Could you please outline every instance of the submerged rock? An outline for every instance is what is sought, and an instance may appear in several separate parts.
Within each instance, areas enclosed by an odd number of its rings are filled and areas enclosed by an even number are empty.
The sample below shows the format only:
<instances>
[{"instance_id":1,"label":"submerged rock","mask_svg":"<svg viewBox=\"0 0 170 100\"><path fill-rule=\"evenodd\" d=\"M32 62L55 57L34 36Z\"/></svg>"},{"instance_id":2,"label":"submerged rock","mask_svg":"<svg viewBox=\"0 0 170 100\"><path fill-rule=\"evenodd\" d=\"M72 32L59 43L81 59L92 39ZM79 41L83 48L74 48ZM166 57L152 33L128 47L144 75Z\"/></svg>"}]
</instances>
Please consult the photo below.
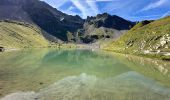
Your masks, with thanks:
<instances>
[{"instance_id":1,"label":"submerged rock","mask_svg":"<svg viewBox=\"0 0 170 100\"><path fill-rule=\"evenodd\" d=\"M6 51L5 50L5 48L4 47L0 47L0 52Z\"/></svg>"}]
</instances>

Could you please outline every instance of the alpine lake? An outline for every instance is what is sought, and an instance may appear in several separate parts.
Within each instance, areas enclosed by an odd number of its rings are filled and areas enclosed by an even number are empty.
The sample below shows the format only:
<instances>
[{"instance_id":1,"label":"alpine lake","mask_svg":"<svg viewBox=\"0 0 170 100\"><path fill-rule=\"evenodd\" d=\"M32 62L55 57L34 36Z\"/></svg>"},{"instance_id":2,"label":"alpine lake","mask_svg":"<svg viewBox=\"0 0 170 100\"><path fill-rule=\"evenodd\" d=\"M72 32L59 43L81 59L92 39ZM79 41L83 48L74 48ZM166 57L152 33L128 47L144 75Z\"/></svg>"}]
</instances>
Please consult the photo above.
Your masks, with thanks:
<instances>
[{"instance_id":1,"label":"alpine lake","mask_svg":"<svg viewBox=\"0 0 170 100\"><path fill-rule=\"evenodd\" d=\"M69 50L47 49L35 49L33 50L26 50L7 52L0 53L0 100L170 100L170 62L168 61L155 60L153 59L121 54L102 51L82 50Z\"/></svg>"}]
</instances>

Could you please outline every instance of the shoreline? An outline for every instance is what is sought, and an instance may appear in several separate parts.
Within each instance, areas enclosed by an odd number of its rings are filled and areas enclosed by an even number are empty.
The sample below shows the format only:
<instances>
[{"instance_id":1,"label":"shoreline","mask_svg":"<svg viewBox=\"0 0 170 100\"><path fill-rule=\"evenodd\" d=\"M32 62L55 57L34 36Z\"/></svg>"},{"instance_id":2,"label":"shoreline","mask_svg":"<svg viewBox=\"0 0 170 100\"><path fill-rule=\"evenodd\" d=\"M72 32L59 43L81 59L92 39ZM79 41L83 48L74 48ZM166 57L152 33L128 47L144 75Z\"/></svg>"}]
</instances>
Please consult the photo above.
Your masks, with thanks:
<instances>
[{"instance_id":1,"label":"shoreline","mask_svg":"<svg viewBox=\"0 0 170 100\"><path fill-rule=\"evenodd\" d=\"M44 47L40 47L34 48L36 47L24 48L5 48L5 50L0 52L1 53L5 52L9 52L21 50L36 49L85 49L95 51L95 50L99 50L111 52L123 54L133 55L136 56L148 58L161 60L166 61L170 61L170 52L166 52L167 55L153 54L144 54L140 53L136 54L126 53L125 52L112 50L106 49L103 47L100 46L102 45L94 44L63 44L59 45L55 45Z\"/></svg>"},{"instance_id":2,"label":"shoreline","mask_svg":"<svg viewBox=\"0 0 170 100\"><path fill-rule=\"evenodd\" d=\"M123 54L132 55L142 57L154 59L165 61L170 61L170 54L169 56L170 52L165 52L169 55L163 55L156 53L157 54L153 53L155 54L149 54L139 53L141 52L137 53L125 53L124 51L120 51L107 49L102 49L105 51L113 52Z\"/></svg>"}]
</instances>

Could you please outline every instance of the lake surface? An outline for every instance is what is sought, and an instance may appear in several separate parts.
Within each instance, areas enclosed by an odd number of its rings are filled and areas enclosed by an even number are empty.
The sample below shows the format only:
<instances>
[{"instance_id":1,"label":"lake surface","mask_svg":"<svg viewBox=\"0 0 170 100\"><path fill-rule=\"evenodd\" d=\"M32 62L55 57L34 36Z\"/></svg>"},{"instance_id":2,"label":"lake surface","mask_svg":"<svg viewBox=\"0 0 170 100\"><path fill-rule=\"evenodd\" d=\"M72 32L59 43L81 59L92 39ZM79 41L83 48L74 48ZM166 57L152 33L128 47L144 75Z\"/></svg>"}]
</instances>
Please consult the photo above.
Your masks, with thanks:
<instances>
[{"instance_id":1,"label":"lake surface","mask_svg":"<svg viewBox=\"0 0 170 100\"><path fill-rule=\"evenodd\" d=\"M128 55L124 55L99 51L81 50L66 50L44 49L38 50L31 50L8 52L0 53L0 100L170 100L170 62L166 62L133 56Z\"/></svg>"}]
</instances>

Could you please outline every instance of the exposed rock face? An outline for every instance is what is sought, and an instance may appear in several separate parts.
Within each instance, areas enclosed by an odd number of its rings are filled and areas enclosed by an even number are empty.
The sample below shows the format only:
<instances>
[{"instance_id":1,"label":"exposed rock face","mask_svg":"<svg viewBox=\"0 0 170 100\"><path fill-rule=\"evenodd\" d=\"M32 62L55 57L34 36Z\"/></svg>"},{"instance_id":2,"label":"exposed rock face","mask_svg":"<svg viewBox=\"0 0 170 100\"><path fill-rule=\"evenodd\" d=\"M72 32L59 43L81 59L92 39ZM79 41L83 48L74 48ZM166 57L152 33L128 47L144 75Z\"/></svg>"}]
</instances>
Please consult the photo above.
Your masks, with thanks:
<instances>
[{"instance_id":1,"label":"exposed rock face","mask_svg":"<svg viewBox=\"0 0 170 100\"><path fill-rule=\"evenodd\" d=\"M112 16L106 13L102 14L99 14L95 17L89 17L85 20L83 19L79 16L72 16L61 12L42 1L36 0L1 0L0 3L0 20L4 20L5 19L21 21L26 22L37 25L38 26L43 30L44 30L46 34L44 36L48 39L52 41L55 40L54 37L63 41L72 42L85 43L89 43L94 42L102 38L116 38L120 36L123 33L122 30L128 30L135 24L131 22L117 16ZM49 33L50 35L47 34Z\"/></svg>"},{"instance_id":2,"label":"exposed rock face","mask_svg":"<svg viewBox=\"0 0 170 100\"><path fill-rule=\"evenodd\" d=\"M112 16L106 13L102 14L99 14L95 17L88 17L85 22L83 28L83 30L79 30L76 35L77 36L81 39L78 40L83 40L80 42L89 43L94 42L102 38L110 38L114 39L119 37L120 36L125 32L135 25L135 23L128 21L122 18L115 15Z\"/></svg>"},{"instance_id":3,"label":"exposed rock face","mask_svg":"<svg viewBox=\"0 0 170 100\"><path fill-rule=\"evenodd\" d=\"M67 31L73 32L77 31L78 28L82 28L84 20L82 19L78 16L73 16L65 14L52 7L44 2L37 0L1 0L0 5L0 18L1 20L8 19L33 23L37 25L44 30L54 36L64 41L67 41L67 37L66 35Z\"/></svg>"},{"instance_id":4,"label":"exposed rock face","mask_svg":"<svg viewBox=\"0 0 170 100\"><path fill-rule=\"evenodd\" d=\"M122 18L115 15L112 16L106 13L102 13L104 14L99 14L95 17L88 17L86 21L89 25L93 25L91 24L95 25L96 28L103 27L110 28L118 30L129 30L132 26L133 28L134 23L133 23Z\"/></svg>"}]
</instances>

